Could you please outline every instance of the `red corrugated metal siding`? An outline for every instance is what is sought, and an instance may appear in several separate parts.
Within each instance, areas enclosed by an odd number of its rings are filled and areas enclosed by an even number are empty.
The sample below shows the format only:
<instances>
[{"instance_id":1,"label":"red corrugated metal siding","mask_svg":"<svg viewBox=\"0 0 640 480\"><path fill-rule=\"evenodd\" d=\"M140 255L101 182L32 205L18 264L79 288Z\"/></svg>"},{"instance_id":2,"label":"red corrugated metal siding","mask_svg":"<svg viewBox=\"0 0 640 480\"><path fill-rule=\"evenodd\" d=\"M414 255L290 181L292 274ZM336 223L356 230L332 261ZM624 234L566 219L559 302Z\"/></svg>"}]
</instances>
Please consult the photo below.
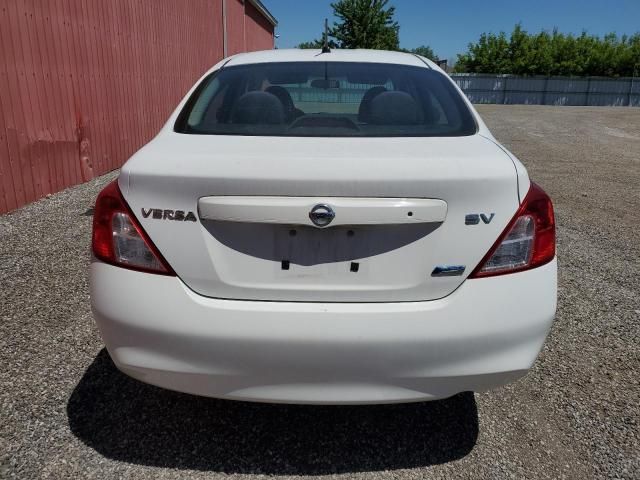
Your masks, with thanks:
<instances>
[{"instance_id":1,"label":"red corrugated metal siding","mask_svg":"<svg viewBox=\"0 0 640 480\"><path fill-rule=\"evenodd\" d=\"M243 0L226 0L226 6L227 12L226 16L227 22L227 32L228 36L227 45L227 54L230 56L240 52L246 51L245 44L245 15L244 10L245 8Z\"/></svg>"},{"instance_id":2,"label":"red corrugated metal siding","mask_svg":"<svg viewBox=\"0 0 640 480\"><path fill-rule=\"evenodd\" d=\"M0 213L14 209L36 199L119 167L127 158L157 132L179 100L198 77L223 56L222 0L46 0L0 0ZM273 28L269 22L254 18L256 14L237 0L227 0L228 55L241 51L271 48Z\"/></svg>"},{"instance_id":3,"label":"red corrugated metal siding","mask_svg":"<svg viewBox=\"0 0 640 480\"><path fill-rule=\"evenodd\" d=\"M270 26L269 22L250 2L245 2L245 50L250 51L265 50L274 48L273 30Z\"/></svg>"}]
</instances>

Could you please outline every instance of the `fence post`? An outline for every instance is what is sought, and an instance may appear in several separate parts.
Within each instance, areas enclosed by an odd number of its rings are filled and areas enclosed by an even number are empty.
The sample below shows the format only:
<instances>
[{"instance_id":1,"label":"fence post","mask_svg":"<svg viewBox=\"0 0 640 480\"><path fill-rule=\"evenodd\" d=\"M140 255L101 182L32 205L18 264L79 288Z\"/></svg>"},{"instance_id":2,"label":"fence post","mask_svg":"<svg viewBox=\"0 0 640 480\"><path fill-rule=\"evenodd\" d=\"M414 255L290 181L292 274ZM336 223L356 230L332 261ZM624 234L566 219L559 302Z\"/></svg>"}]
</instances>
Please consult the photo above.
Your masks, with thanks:
<instances>
[{"instance_id":1,"label":"fence post","mask_svg":"<svg viewBox=\"0 0 640 480\"><path fill-rule=\"evenodd\" d=\"M593 77L589 76L587 80L587 87L585 104L586 106L590 106L589 102L590 94L591 78Z\"/></svg>"},{"instance_id":2,"label":"fence post","mask_svg":"<svg viewBox=\"0 0 640 480\"><path fill-rule=\"evenodd\" d=\"M508 77L506 76L504 76L503 95L503 104L507 104L506 103L507 85Z\"/></svg>"},{"instance_id":3,"label":"fence post","mask_svg":"<svg viewBox=\"0 0 640 480\"><path fill-rule=\"evenodd\" d=\"M546 105L548 86L549 80L549 76L547 76L544 83L543 93L541 105Z\"/></svg>"},{"instance_id":4,"label":"fence post","mask_svg":"<svg viewBox=\"0 0 640 480\"><path fill-rule=\"evenodd\" d=\"M628 93L628 101L627 106L631 107L632 105L632 101L631 103L633 89L634 83L634 78L633 75L630 79L630 83Z\"/></svg>"}]
</instances>

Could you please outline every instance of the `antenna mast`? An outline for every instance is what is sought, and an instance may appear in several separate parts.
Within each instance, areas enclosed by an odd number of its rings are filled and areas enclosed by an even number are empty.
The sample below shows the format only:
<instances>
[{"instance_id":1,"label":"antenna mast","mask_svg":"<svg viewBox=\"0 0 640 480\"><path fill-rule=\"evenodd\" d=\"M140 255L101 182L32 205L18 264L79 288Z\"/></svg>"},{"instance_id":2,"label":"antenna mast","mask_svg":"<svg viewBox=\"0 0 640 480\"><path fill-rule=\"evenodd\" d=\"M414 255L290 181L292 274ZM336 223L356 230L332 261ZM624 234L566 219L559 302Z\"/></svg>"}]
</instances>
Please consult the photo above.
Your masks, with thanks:
<instances>
[{"instance_id":1,"label":"antenna mast","mask_svg":"<svg viewBox=\"0 0 640 480\"><path fill-rule=\"evenodd\" d=\"M329 19L325 18L324 27L324 40L322 49L322 53L330 53L331 51L329 47L328 40L328 20Z\"/></svg>"}]
</instances>

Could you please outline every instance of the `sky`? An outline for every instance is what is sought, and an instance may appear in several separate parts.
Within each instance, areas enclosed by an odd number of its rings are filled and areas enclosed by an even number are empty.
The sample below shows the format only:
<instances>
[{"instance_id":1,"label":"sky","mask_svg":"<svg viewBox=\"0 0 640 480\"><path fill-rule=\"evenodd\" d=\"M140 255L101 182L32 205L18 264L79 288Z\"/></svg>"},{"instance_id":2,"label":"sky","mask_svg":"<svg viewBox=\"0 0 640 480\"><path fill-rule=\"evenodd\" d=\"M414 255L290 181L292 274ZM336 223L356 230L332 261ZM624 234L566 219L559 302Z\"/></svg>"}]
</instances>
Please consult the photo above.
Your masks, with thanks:
<instances>
[{"instance_id":1,"label":"sky","mask_svg":"<svg viewBox=\"0 0 640 480\"><path fill-rule=\"evenodd\" d=\"M483 32L510 32L515 24L520 22L525 30L532 32L557 28L562 32L579 34L584 30L591 34L600 35L610 32L631 34L640 31L640 0L476 0L390 0L389 4L396 7L396 19L400 25L400 47L411 49L424 44L432 47L439 58L449 59L465 51L469 42L476 41ZM277 48L291 48L304 41L320 38L325 18L333 19L329 0L261 0L279 22L276 32L280 36L276 41Z\"/></svg>"}]
</instances>

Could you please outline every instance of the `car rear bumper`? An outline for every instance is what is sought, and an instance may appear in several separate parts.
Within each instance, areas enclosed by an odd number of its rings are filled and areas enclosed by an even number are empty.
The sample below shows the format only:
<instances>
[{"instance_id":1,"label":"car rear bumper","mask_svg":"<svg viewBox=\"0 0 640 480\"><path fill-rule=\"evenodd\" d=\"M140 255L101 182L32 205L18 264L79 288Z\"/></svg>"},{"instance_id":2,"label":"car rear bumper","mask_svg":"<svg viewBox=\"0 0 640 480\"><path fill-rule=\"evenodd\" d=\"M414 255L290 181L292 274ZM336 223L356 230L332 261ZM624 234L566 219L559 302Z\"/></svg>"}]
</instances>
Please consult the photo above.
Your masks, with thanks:
<instances>
[{"instance_id":1,"label":"car rear bumper","mask_svg":"<svg viewBox=\"0 0 640 480\"><path fill-rule=\"evenodd\" d=\"M465 281L452 295L436 301L396 303L296 303L223 300L204 297L194 293L177 278L136 272L94 261L91 266L91 296L94 315L110 355L118 368L134 378L166 388L206 396L253 401L300 403L382 403L418 401L444 398L462 391L481 391L510 382L525 374L535 360L553 321L556 305L556 260L544 266L516 274Z\"/></svg>"}]
</instances>

